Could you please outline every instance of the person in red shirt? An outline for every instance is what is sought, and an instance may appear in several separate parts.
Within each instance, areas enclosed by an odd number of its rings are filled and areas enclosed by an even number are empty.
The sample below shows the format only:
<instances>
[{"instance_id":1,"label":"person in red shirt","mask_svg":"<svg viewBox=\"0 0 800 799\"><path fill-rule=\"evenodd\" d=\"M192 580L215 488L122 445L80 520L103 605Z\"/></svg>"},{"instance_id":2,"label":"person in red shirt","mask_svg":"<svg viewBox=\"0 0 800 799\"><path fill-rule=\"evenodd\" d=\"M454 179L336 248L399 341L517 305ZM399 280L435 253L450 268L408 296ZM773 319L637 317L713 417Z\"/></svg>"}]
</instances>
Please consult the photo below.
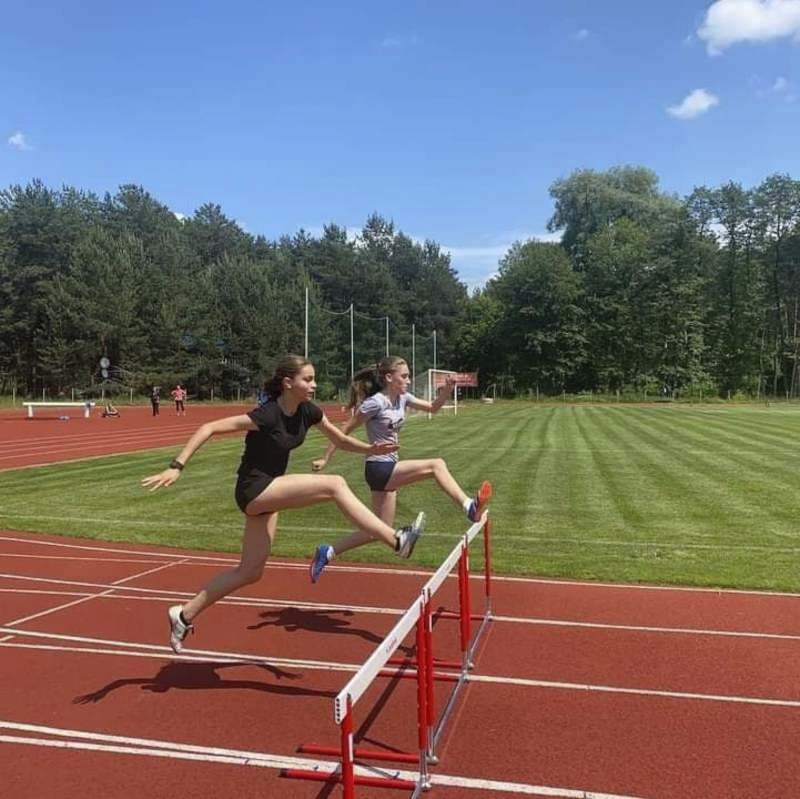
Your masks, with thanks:
<instances>
[{"instance_id":1,"label":"person in red shirt","mask_svg":"<svg viewBox=\"0 0 800 799\"><path fill-rule=\"evenodd\" d=\"M176 415L180 416L185 416L185 402L187 395L185 388L184 389L179 383L173 391L172 389L171 395L175 402Z\"/></svg>"}]
</instances>

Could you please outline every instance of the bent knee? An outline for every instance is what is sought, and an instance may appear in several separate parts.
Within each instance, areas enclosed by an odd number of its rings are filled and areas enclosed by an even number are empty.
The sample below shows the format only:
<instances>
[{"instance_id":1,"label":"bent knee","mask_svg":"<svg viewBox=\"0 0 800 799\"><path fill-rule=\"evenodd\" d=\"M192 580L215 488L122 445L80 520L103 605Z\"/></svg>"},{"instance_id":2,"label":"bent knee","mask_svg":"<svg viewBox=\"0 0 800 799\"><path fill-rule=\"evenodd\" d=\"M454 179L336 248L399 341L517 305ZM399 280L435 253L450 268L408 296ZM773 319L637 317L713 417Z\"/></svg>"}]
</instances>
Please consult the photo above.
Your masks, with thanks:
<instances>
[{"instance_id":1,"label":"bent knee","mask_svg":"<svg viewBox=\"0 0 800 799\"><path fill-rule=\"evenodd\" d=\"M240 581L242 585L249 585L260 581L263 575L264 565L257 566L238 569Z\"/></svg>"}]
</instances>

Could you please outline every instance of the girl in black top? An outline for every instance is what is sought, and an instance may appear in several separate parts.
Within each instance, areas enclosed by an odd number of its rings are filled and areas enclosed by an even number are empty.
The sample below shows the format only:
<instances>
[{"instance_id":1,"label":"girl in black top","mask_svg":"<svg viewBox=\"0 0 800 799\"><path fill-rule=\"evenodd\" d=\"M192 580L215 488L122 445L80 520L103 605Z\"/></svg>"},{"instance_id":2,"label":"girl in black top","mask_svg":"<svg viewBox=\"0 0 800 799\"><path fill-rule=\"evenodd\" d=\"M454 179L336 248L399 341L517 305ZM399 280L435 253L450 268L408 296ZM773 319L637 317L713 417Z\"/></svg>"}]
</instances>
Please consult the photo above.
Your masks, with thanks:
<instances>
[{"instance_id":1,"label":"girl in black top","mask_svg":"<svg viewBox=\"0 0 800 799\"><path fill-rule=\"evenodd\" d=\"M386 454L397 449L395 444L367 444L344 434L327 419L321 409L311 402L316 386L313 364L303 358L290 354L279 363L272 378L265 387L272 401L244 415L230 417L201 425L168 469L142 480L142 485L153 490L175 484L189 458L214 434L247 430L235 493L237 504L246 516L241 561L236 568L218 574L189 602L169 608L170 644L175 652L179 652L186 635L193 630L192 621L202 610L237 589L259 580L274 540L280 510L308 506L332 500L357 528L390 546L400 557L409 557L426 521L422 512L413 524L395 531L359 501L340 475L285 474L290 450L302 445L309 427L318 425L321 432L339 448L368 455Z\"/></svg>"}]
</instances>

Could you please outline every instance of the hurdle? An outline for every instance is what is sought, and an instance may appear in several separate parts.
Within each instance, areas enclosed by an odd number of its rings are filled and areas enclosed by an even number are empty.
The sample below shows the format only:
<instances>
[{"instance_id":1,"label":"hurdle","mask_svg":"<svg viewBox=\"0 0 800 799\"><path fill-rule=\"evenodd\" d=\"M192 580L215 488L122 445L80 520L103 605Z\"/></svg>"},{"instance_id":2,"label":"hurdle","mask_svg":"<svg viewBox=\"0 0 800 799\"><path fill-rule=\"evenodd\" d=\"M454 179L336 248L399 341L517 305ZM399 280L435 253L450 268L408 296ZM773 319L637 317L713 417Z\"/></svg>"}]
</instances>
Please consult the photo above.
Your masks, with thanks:
<instances>
[{"instance_id":1,"label":"hurdle","mask_svg":"<svg viewBox=\"0 0 800 799\"><path fill-rule=\"evenodd\" d=\"M472 668L477 647L492 618L490 524L487 511L461 538L450 554L424 585L418 596L372 654L334 699L334 721L339 727L340 746L336 747L313 743L302 744L297 748L300 753L339 757L338 767L328 771L286 769L281 773L284 777L342 784L344 799L356 799L356 785L410 790L414 799L432 787L429 766L439 763L436 748ZM416 680L417 696L416 720L418 749L417 753L366 749L354 745L354 707L377 677ZM483 614L472 614L469 583L469 548L478 533L483 533L485 563L484 568L485 607ZM433 651L433 624L439 619L457 619L461 660L457 662L436 661ZM372 776L356 770L357 760L393 762L417 765L418 779L414 781L393 776ZM457 569L459 612L432 611L433 597L454 569ZM436 719L435 686L437 682L454 684L440 716ZM412 631L415 631L415 657L397 660L391 657ZM481 622L473 634L473 620ZM437 669L456 669L442 672Z\"/></svg>"},{"instance_id":2,"label":"hurdle","mask_svg":"<svg viewBox=\"0 0 800 799\"><path fill-rule=\"evenodd\" d=\"M53 401L33 401L21 403L27 408L27 419L34 418L34 408L39 407L56 407L61 408L80 407L84 409L84 418L90 418L92 408L96 406L94 401L83 401L77 402L67 401L63 402Z\"/></svg>"}]
</instances>

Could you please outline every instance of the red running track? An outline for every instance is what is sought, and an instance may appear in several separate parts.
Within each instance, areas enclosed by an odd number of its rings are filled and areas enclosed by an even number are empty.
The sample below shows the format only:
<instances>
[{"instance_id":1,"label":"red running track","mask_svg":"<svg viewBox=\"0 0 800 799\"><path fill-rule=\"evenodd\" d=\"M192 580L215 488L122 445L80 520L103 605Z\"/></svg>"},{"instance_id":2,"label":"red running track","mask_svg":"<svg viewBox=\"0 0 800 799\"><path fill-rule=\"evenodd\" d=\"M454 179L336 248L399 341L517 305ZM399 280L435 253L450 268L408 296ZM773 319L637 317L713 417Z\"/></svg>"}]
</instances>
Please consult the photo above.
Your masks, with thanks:
<instances>
[{"instance_id":1,"label":"red running track","mask_svg":"<svg viewBox=\"0 0 800 799\"><path fill-rule=\"evenodd\" d=\"M198 791L215 796L313 798L339 795L339 788L280 778L280 765L293 765L300 742L336 743L332 700L418 592L428 573L348 566L329 568L318 586L308 584L304 563L271 563L262 582L214 606L201 619L184 658L166 650L165 609L233 560L230 555L159 549L8 532L0 534L0 709L0 770L7 796L175 797ZM495 578L495 619L478 653L474 675L445 734L432 797L606 796L699 799L790 797L800 795L800 765L796 753L800 730L800 596L595 585L551 581ZM356 706L357 739L371 748L414 749L414 682L382 680ZM457 624L442 619L434 632L437 657L456 655ZM436 602L453 608L456 588L451 579ZM402 795L365 788L357 796ZM482 583L475 579L473 604L479 607Z\"/></svg>"},{"instance_id":2,"label":"red running track","mask_svg":"<svg viewBox=\"0 0 800 799\"><path fill-rule=\"evenodd\" d=\"M133 451L183 444L200 424L228 416L244 413L252 409L253 405L189 405L186 416L177 417L169 404L164 404L159 417L153 417L149 407L133 406L120 406L121 417L117 418L102 418L98 408L93 409L90 419L83 419L83 408L49 409L37 409L33 419L27 419L24 410L0 411L0 470L41 465ZM326 414L335 422L346 418L339 406L324 406ZM61 421L57 415L69 413L69 420Z\"/></svg>"}]
</instances>

